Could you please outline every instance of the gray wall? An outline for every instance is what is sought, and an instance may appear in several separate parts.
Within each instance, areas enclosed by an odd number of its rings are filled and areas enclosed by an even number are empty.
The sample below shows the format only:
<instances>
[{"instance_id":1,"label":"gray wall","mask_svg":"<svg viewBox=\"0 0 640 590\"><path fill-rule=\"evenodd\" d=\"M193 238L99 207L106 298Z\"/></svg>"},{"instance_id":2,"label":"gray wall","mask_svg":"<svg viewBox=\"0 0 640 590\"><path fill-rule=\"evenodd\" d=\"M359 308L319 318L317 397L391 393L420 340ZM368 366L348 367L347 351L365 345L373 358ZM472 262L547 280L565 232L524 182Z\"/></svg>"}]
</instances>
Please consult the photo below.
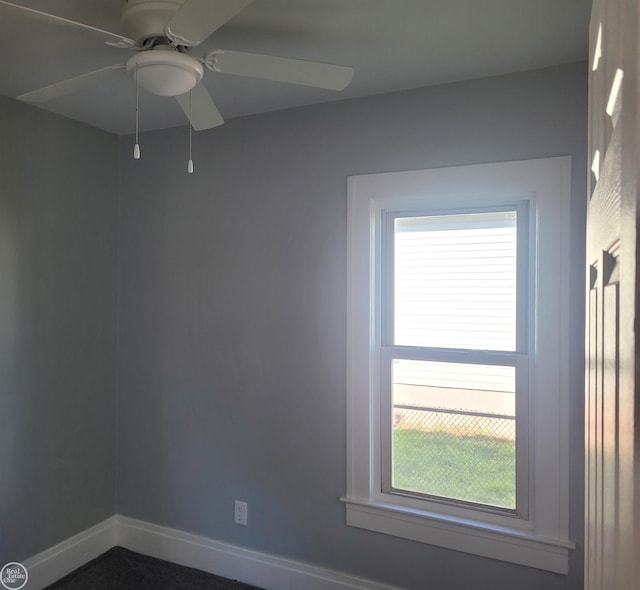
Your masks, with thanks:
<instances>
[{"instance_id":1,"label":"gray wall","mask_svg":"<svg viewBox=\"0 0 640 590\"><path fill-rule=\"evenodd\" d=\"M579 550L572 559L570 576L562 576L420 544L345 526L344 506L337 500L345 491L346 175L566 155L573 156L572 217L572 329L575 336L571 368L571 449L572 535L582 537L583 251L586 185L586 66L581 64L230 120L223 127L194 135L195 175L186 175L187 128L144 134L141 161L131 159L132 139L123 138L121 153L120 305L118 483L117 512L247 547L411 588L559 589L582 588L582 562ZM233 499L249 501L249 527L233 525Z\"/></svg>"},{"instance_id":2,"label":"gray wall","mask_svg":"<svg viewBox=\"0 0 640 590\"><path fill-rule=\"evenodd\" d=\"M0 563L25 559L113 514L115 491L115 415L117 311L117 242L118 138L0 96Z\"/></svg>"}]
</instances>

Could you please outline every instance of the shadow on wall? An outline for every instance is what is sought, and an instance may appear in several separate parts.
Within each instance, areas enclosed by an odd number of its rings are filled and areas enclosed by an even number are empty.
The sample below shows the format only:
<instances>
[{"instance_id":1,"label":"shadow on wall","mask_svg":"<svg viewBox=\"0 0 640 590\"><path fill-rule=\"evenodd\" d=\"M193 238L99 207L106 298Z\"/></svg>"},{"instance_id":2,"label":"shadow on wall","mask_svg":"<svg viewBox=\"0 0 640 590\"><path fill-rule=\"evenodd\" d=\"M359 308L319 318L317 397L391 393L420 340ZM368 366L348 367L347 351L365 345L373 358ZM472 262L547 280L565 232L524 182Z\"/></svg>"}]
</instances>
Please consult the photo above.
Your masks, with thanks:
<instances>
[{"instance_id":1,"label":"shadow on wall","mask_svg":"<svg viewBox=\"0 0 640 590\"><path fill-rule=\"evenodd\" d=\"M24 287L29 266L27 253L21 239L20 230L23 225L21 218L21 207L17 198L12 200L5 193L0 196L0 219L0 451L0 550L0 561L4 563L27 556L16 555L17 541L14 532L18 531L24 543L38 525L36 515L28 509L30 502L24 501L30 494L38 493L27 486L28 474L34 471L35 456L31 451L34 425L32 421L35 399L30 394L31 367L27 366L25 350L35 339L30 333L29 320L27 312L29 294Z\"/></svg>"},{"instance_id":2,"label":"shadow on wall","mask_svg":"<svg viewBox=\"0 0 640 590\"><path fill-rule=\"evenodd\" d=\"M21 561L113 514L115 425L114 400L115 385L117 213L117 138L0 96L0 132L5 147L0 156L0 562Z\"/></svg>"}]
</instances>

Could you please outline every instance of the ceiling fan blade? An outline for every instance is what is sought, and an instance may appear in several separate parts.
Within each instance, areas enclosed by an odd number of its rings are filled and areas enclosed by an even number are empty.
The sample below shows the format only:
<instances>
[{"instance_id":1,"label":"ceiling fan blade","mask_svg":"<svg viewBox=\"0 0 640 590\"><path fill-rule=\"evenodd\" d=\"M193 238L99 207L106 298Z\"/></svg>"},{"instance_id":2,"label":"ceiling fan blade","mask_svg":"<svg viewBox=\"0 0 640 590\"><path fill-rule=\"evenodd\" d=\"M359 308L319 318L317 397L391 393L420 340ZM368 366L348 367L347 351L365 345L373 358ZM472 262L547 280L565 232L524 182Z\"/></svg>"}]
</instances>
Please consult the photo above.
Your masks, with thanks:
<instances>
[{"instance_id":1,"label":"ceiling fan blade","mask_svg":"<svg viewBox=\"0 0 640 590\"><path fill-rule=\"evenodd\" d=\"M207 66L214 71L288 83L335 90L342 90L349 84L355 71L352 67L265 55L235 51L215 50L206 55L204 61Z\"/></svg>"},{"instance_id":2,"label":"ceiling fan blade","mask_svg":"<svg viewBox=\"0 0 640 590\"><path fill-rule=\"evenodd\" d=\"M172 18L166 27L167 36L179 45L190 46L198 45L224 24L249 5L253 0L187 0Z\"/></svg>"},{"instance_id":3,"label":"ceiling fan blade","mask_svg":"<svg viewBox=\"0 0 640 590\"><path fill-rule=\"evenodd\" d=\"M194 130L203 130L222 125L224 121L209 93L202 83L198 83L191 91L176 97L177 101L190 122Z\"/></svg>"},{"instance_id":4,"label":"ceiling fan blade","mask_svg":"<svg viewBox=\"0 0 640 590\"><path fill-rule=\"evenodd\" d=\"M30 103L40 103L52 100L58 97L80 91L92 86L114 78L120 75L125 68L125 64L118 64L55 83L50 85L18 96L17 99Z\"/></svg>"},{"instance_id":5,"label":"ceiling fan blade","mask_svg":"<svg viewBox=\"0 0 640 590\"><path fill-rule=\"evenodd\" d=\"M116 47L131 48L136 46L135 41L126 37L85 24L74 21L37 10L8 2L4 0L0 0L0 11L11 11L28 15L31 18L36 19L71 28L81 29L103 37L105 43Z\"/></svg>"}]
</instances>

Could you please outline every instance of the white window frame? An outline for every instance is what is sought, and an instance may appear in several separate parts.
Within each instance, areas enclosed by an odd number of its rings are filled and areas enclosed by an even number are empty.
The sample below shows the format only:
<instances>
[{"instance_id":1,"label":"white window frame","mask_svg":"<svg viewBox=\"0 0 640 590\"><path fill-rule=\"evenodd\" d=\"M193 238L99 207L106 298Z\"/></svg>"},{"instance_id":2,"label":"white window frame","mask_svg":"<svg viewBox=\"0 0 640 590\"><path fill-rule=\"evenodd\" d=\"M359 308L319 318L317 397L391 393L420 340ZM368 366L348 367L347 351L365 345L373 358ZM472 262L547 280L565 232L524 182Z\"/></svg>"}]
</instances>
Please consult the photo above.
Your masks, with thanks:
<instances>
[{"instance_id":1,"label":"white window frame","mask_svg":"<svg viewBox=\"0 0 640 590\"><path fill-rule=\"evenodd\" d=\"M456 364L505 366L513 368L517 395L514 411L518 422L528 424L529 400L529 353L532 343L528 328L534 322L533 309L528 310L531 294L527 289L528 284L533 282L534 276L529 270L533 265L528 254L530 243L528 236L530 228L528 200L497 206L464 207L462 211L443 205L441 201L436 203L430 202L428 210L410 211L396 209L382 212L381 239L381 300L380 315L381 319L380 352L380 408L391 408L393 404L392 383L392 359L450 363L453 371ZM393 257L394 220L405 217L440 216L449 214L493 212L501 210L508 210L518 213L517 289L516 330L515 346L513 350L487 350L409 346L394 343ZM528 479L529 475L528 428L517 428L516 449L516 508L509 509L476 504L474 508L501 514L518 512L522 516L528 516ZM402 490L393 490L392 431L393 417L391 411L381 411L380 416L381 477L382 491L394 494L403 494ZM462 505L461 501L440 497L437 501L449 503L457 508Z\"/></svg>"},{"instance_id":2,"label":"white window frame","mask_svg":"<svg viewBox=\"0 0 640 590\"><path fill-rule=\"evenodd\" d=\"M569 551L575 547L568 537L568 452L569 252L570 156L523 161L353 176L348 181L347 456L346 516L348 525L567 575ZM381 390L383 329L382 239L385 214L416 211L459 210L512 205L527 202L529 207L528 408L528 462L526 510L523 514L506 513L452 502L444 502L383 492L381 427L388 424L380 411L385 396ZM477 350L470 355L482 364L483 352Z\"/></svg>"}]
</instances>

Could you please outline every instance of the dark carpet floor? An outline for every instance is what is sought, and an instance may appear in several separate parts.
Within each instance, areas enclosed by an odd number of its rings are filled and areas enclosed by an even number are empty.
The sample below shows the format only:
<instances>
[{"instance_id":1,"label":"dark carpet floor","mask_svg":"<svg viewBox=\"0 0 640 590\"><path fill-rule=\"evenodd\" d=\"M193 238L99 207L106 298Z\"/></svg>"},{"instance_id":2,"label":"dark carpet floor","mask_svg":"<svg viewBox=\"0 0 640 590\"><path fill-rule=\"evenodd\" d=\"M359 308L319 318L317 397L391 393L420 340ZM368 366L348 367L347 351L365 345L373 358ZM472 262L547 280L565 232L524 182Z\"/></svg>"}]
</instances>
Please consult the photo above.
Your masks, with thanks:
<instances>
[{"instance_id":1,"label":"dark carpet floor","mask_svg":"<svg viewBox=\"0 0 640 590\"><path fill-rule=\"evenodd\" d=\"M177 565L161 560L141 555L119 547L115 547L50 586L45 590L260 590L255 587L209 574L198 570Z\"/></svg>"}]
</instances>

